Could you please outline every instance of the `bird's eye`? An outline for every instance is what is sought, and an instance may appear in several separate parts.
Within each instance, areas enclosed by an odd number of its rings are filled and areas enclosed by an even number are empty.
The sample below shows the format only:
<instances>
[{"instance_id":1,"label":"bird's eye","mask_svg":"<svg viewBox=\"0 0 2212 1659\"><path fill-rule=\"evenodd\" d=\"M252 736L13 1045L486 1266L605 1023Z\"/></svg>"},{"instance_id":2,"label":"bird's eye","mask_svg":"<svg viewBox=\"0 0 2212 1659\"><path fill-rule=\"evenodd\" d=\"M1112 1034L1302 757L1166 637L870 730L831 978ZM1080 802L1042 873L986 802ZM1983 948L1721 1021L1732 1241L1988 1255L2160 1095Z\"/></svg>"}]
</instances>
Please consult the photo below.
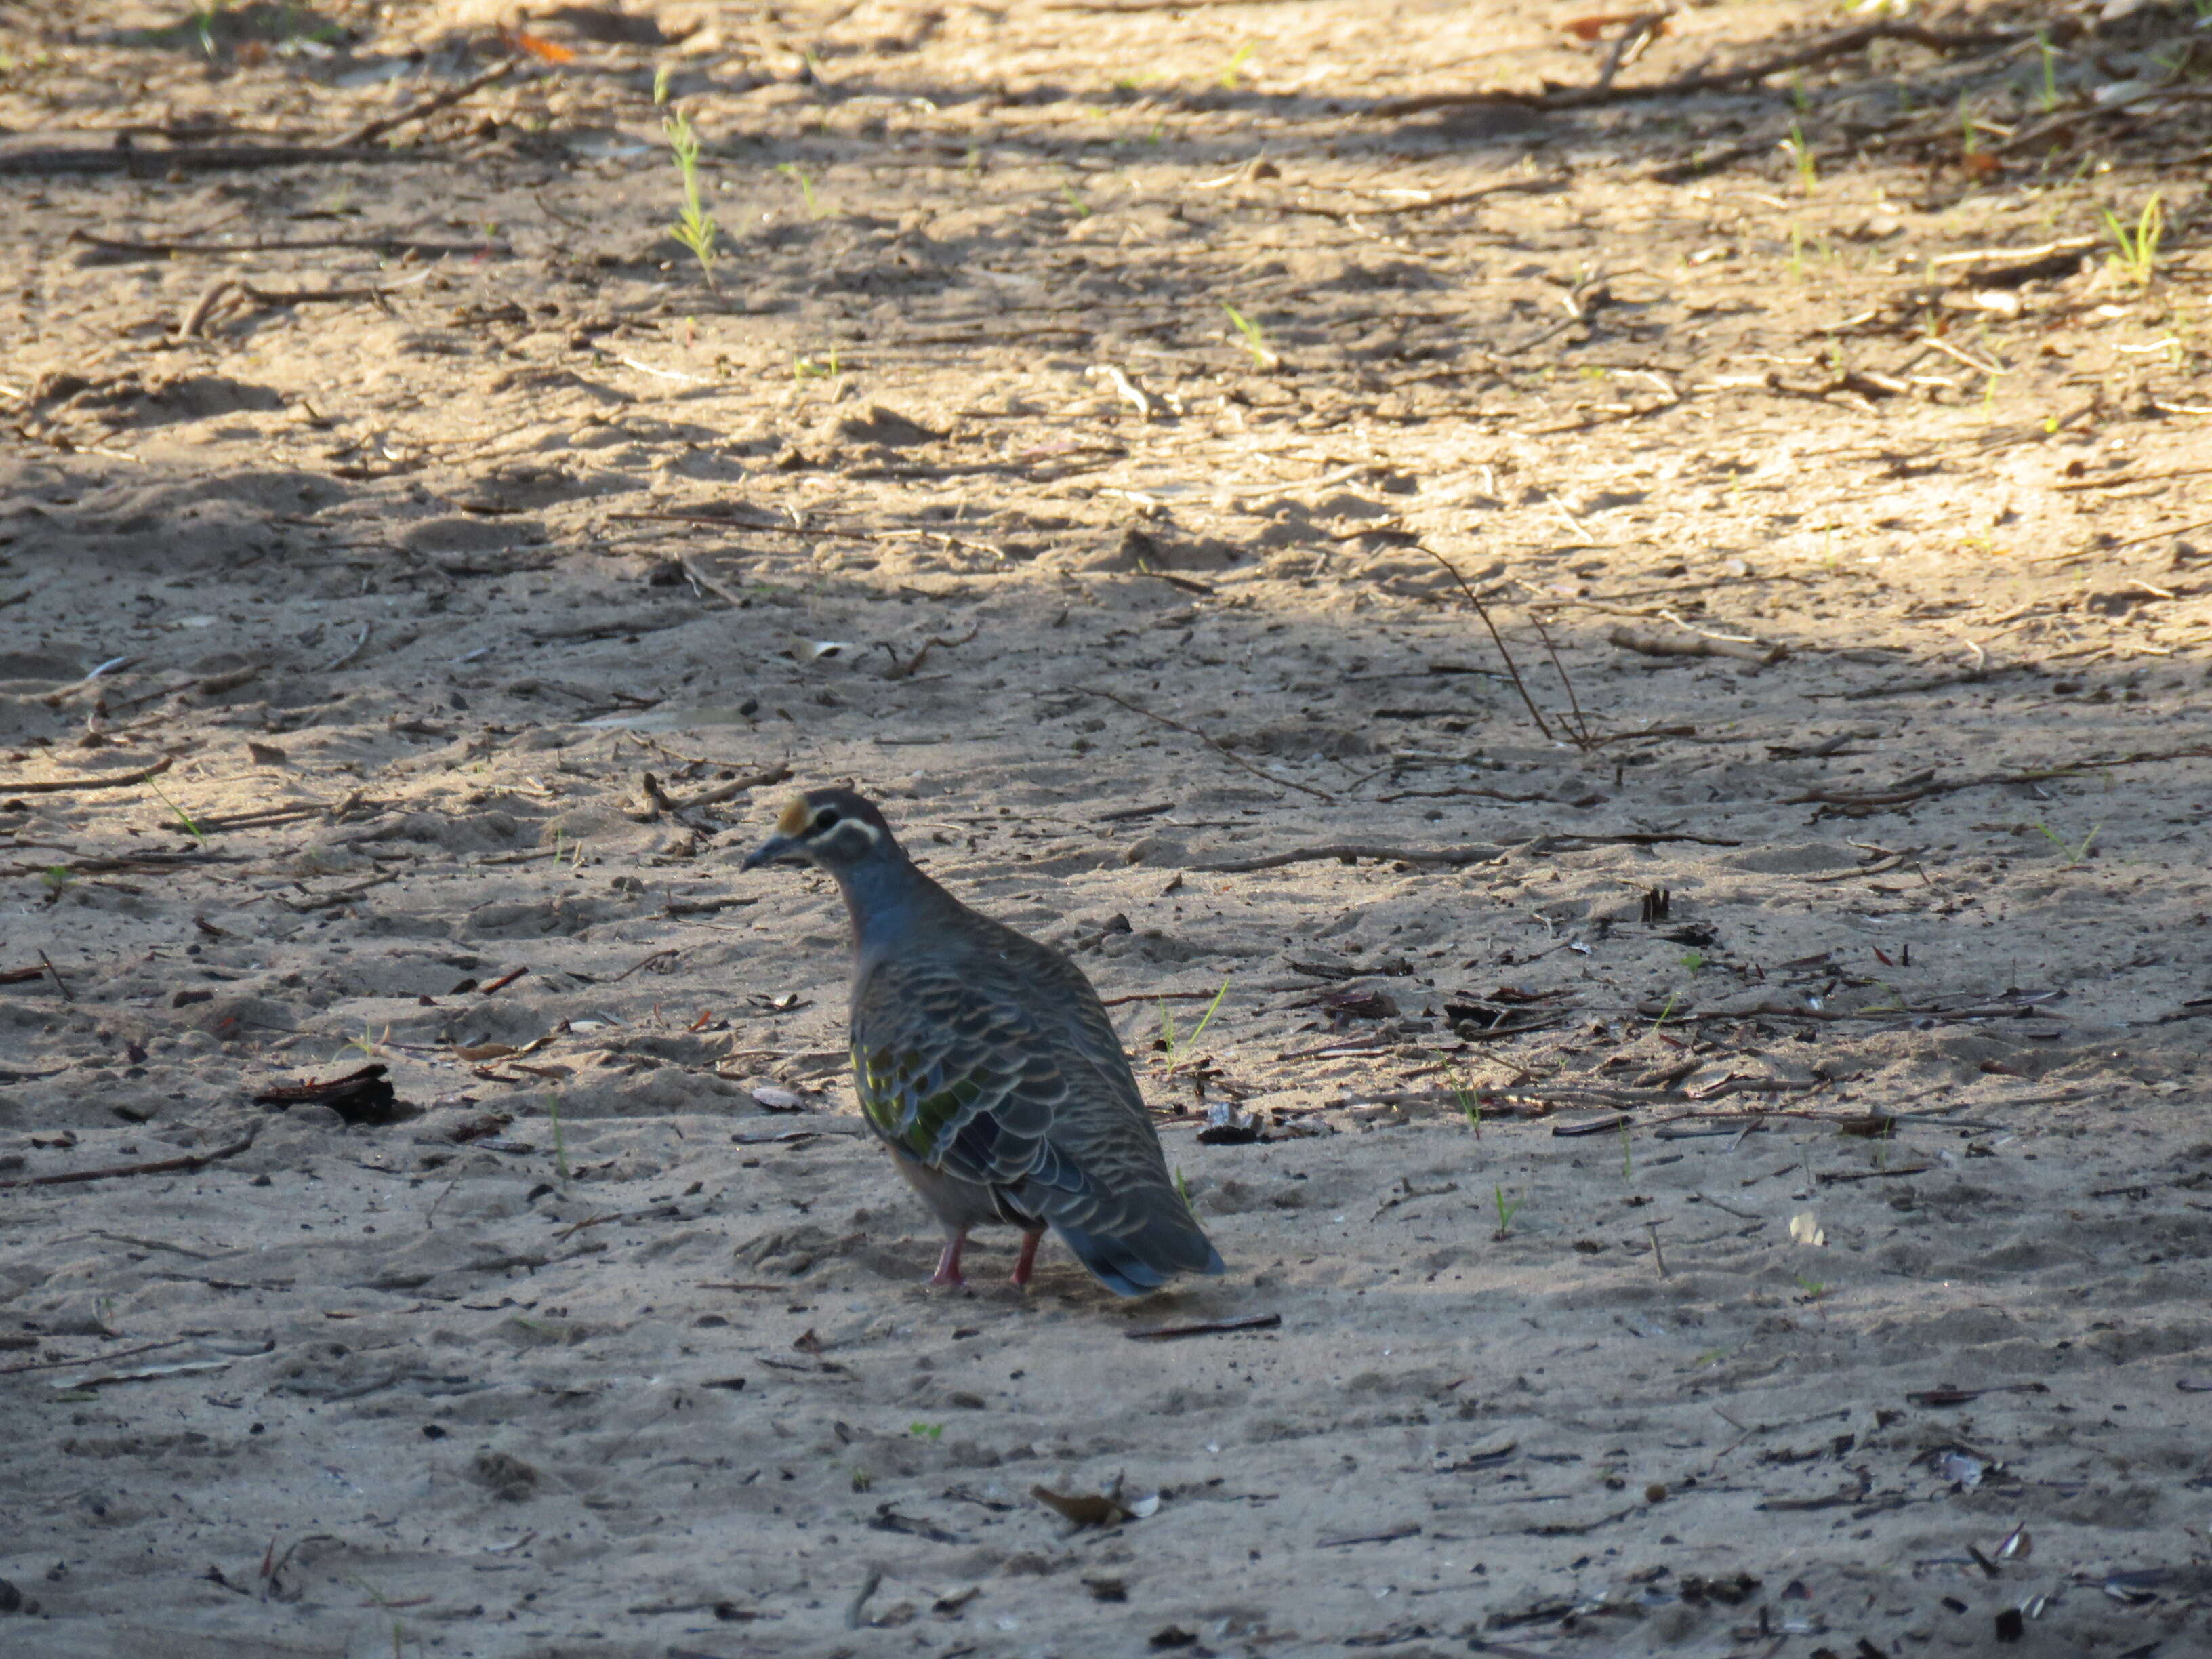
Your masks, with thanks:
<instances>
[{"instance_id":1,"label":"bird's eye","mask_svg":"<svg viewBox=\"0 0 2212 1659\"><path fill-rule=\"evenodd\" d=\"M817 836L834 829L841 821L839 813L833 808L825 807L820 810L814 817L810 833Z\"/></svg>"}]
</instances>

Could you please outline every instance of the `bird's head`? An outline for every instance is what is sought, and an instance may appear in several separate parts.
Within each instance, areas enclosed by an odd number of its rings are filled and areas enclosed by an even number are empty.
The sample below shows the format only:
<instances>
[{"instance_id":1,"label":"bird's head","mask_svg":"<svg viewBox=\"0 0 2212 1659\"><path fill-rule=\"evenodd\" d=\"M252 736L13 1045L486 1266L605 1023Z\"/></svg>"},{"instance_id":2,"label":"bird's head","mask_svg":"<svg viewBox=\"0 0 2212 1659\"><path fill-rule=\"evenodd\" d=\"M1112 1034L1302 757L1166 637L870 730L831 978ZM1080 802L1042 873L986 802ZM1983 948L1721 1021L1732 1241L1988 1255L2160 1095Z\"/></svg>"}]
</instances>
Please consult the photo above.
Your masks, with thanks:
<instances>
[{"instance_id":1,"label":"bird's head","mask_svg":"<svg viewBox=\"0 0 2212 1659\"><path fill-rule=\"evenodd\" d=\"M874 805L852 790L834 787L813 790L792 796L782 807L775 834L744 859L741 869L748 871L778 863L809 864L839 877L885 856L896 860L900 854L885 819Z\"/></svg>"}]
</instances>

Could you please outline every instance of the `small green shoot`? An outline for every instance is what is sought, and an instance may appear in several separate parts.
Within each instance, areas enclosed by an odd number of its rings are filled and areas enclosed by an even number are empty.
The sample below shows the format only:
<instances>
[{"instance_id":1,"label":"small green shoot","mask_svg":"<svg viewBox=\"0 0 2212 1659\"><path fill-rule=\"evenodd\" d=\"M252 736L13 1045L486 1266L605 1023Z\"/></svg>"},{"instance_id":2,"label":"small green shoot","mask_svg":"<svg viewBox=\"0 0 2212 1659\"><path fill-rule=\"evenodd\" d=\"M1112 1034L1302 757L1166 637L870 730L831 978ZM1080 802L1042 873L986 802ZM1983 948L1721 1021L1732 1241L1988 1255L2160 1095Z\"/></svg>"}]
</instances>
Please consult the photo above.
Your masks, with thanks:
<instances>
[{"instance_id":1,"label":"small green shoot","mask_svg":"<svg viewBox=\"0 0 2212 1659\"><path fill-rule=\"evenodd\" d=\"M1167 1071L1173 1072L1181 1062L1182 1054L1191 1045L1194 1045L1218 1012L1231 980L1226 977L1197 1025L1186 1039L1181 1036L1171 1011L1164 1000L1158 1005L1161 1026L1159 1037L1155 1041L1154 1048L1165 1054Z\"/></svg>"},{"instance_id":2,"label":"small green shoot","mask_svg":"<svg viewBox=\"0 0 2212 1659\"><path fill-rule=\"evenodd\" d=\"M207 845L207 837L192 817L162 789L160 785L149 780L149 786L174 815L176 825L194 838L204 850Z\"/></svg>"},{"instance_id":3,"label":"small green shoot","mask_svg":"<svg viewBox=\"0 0 2212 1659\"><path fill-rule=\"evenodd\" d=\"M1699 951L1692 949L1685 953L1680 960L1682 966L1692 975L1698 973L1706 963L1706 959Z\"/></svg>"},{"instance_id":4,"label":"small green shoot","mask_svg":"<svg viewBox=\"0 0 2212 1659\"><path fill-rule=\"evenodd\" d=\"M1656 1035L1667 1022L1678 999L1679 993L1670 992L1651 1029L1650 1035Z\"/></svg>"},{"instance_id":5,"label":"small green shoot","mask_svg":"<svg viewBox=\"0 0 2212 1659\"><path fill-rule=\"evenodd\" d=\"M47 891L49 903L56 901L75 879L73 872L67 865L57 864L47 867L41 872L41 880Z\"/></svg>"},{"instance_id":6,"label":"small green shoot","mask_svg":"<svg viewBox=\"0 0 2212 1659\"><path fill-rule=\"evenodd\" d=\"M801 381L813 378L833 378L842 373L838 349L833 343L825 360L818 360L803 356L793 359L793 380Z\"/></svg>"},{"instance_id":7,"label":"small green shoot","mask_svg":"<svg viewBox=\"0 0 2212 1659\"><path fill-rule=\"evenodd\" d=\"M2160 193L2154 192L2144 204L2132 231L2108 209L2103 216L2118 249L2109 258L2108 263L2118 276L2139 288L2148 288L2154 276L2166 222Z\"/></svg>"},{"instance_id":8,"label":"small green shoot","mask_svg":"<svg viewBox=\"0 0 2212 1659\"><path fill-rule=\"evenodd\" d=\"M796 162L779 163L775 170L793 179L799 185L808 218L817 220L824 216L824 210L819 205L815 187L809 175Z\"/></svg>"},{"instance_id":9,"label":"small green shoot","mask_svg":"<svg viewBox=\"0 0 2212 1659\"><path fill-rule=\"evenodd\" d=\"M856 1493L864 1493L871 1490L872 1484L872 1474L865 1468L854 1468L850 1474L850 1489Z\"/></svg>"},{"instance_id":10,"label":"small green shoot","mask_svg":"<svg viewBox=\"0 0 2212 1659\"><path fill-rule=\"evenodd\" d=\"M1184 1174L1177 1165L1173 1175L1173 1182L1176 1191L1186 1207L1189 1207L1191 1201L1191 1194Z\"/></svg>"},{"instance_id":11,"label":"small green shoot","mask_svg":"<svg viewBox=\"0 0 2212 1659\"><path fill-rule=\"evenodd\" d=\"M1528 1200L1525 1192L1521 1198L1508 1200L1502 1182L1494 1186L1493 1195L1498 1225L1493 1238L1501 1241L1508 1237L1514 1219Z\"/></svg>"},{"instance_id":12,"label":"small green shoot","mask_svg":"<svg viewBox=\"0 0 2212 1659\"><path fill-rule=\"evenodd\" d=\"M2039 28L2035 35L2035 44L2039 53L2042 81L2041 106L2046 114L2055 111L2060 102L2055 67L2059 53L2051 43L2047 29Z\"/></svg>"},{"instance_id":13,"label":"small green shoot","mask_svg":"<svg viewBox=\"0 0 2212 1659\"><path fill-rule=\"evenodd\" d=\"M349 1050L356 1051L372 1060L379 1054L381 1044L390 1042L392 1029L388 1024L381 1040L377 1037L371 1024L365 1020L363 1032L361 1036L346 1040L334 1058L342 1057Z\"/></svg>"},{"instance_id":14,"label":"small green shoot","mask_svg":"<svg viewBox=\"0 0 2212 1659\"><path fill-rule=\"evenodd\" d=\"M1257 42L1247 41L1237 48L1217 79L1219 86L1224 91L1233 91L1237 89L1241 71L1257 50Z\"/></svg>"},{"instance_id":15,"label":"small green shoot","mask_svg":"<svg viewBox=\"0 0 2212 1659\"><path fill-rule=\"evenodd\" d=\"M1087 218L1092 212L1071 182L1062 179L1060 187L1060 194L1078 218Z\"/></svg>"},{"instance_id":16,"label":"small green shoot","mask_svg":"<svg viewBox=\"0 0 2212 1659\"><path fill-rule=\"evenodd\" d=\"M1815 155L1799 124L1793 122L1789 137L1783 141L1783 147L1789 154L1797 175L1802 193L1808 198L1814 194L1817 187L1817 166Z\"/></svg>"},{"instance_id":17,"label":"small green shoot","mask_svg":"<svg viewBox=\"0 0 2212 1659\"><path fill-rule=\"evenodd\" d=\"M670 228L674 238L694 254L709 289L714 288L714 270L720 227L704 204L697 164L701 150L699 136L687 116L678 110L663 114L664 131L680 177L684 201L678 217ZM665 64L656 74L653 92L656 106L665 106L670 71Z\"/></svg>"},{"instance_id":18,"label":"small green shoot","mask_svg":"<svg viewBox=\"0 0 2212 1659\"><path fill-rule=\"evenodd\" d=\"M1790 252L1786 263L1787 272L1793 282L1802 282L1805 274L1804 242L1801 227L1793 222L1789 228Z\"/></svg>"},{"instance_id":19,"label":"small green shoot","mask_svg":"<svg viewBox=\"0 0 2212 1659\"><path fill-rule=\"evenodd\" d=\"M1818 1301L1825 1295L1828 1288L1826 1282L1799 1274L1795 1276L1796 1281L1806 1293L1803 1299L1808 1302Z\"/></svg>"},{"instance_id":20,"label":"small green shoot","mask_svg":"<svg viewBox=\"0 0 2212 1659\"><path fill-rule=\"evenodd\" d=\"M1225 976L1222 986L1218 991L1196 1028L1193 1030L1189 1041L1194 1045L1214 1018L1224 999L1231 982L1231 976Z\"/></svg>"},{"instance_id":21,"label":"small green shoot","mask_svg":"<svg viewBox=\"0 0 2212 1659\"><path fill-rule=\"evenodd\" d=\"M1451 1086L1455 1099L1461 1113L1479 1141L1481 1134L1481 1109L1480 1094L1463 1073L1454 1072L1451 1075Z\"/></svg>"},{"instance_id":22,"label":"small green shoot","mask_svg":"<svg viewBox=\"0 0 2212 1659\"><path fill-rule=\"evenodd\" d=\"M2033 827L2066 858L2066 867L2069 869L2079 867L2087 861L2092 846L2101 830L2101 821L2077 844L2069 843L2039 820Z\"/></svg>"},{"instance_id":23,"label":"small green shoot","mask_svg":"<svg viewBox=\"0 0 2212 1659\"><path fill-rule=\"evenodd\" d=\"M1223 308L1240 335L1242 345L1250 356L1256 369L1261 372L1270 372L1281 367L1281 358L1267 343L1263 330L1259 323L1247 317L1233 306L1224 302Z\"/></svg>"},{"instance_id":24,"label":"small green shoot","mask_svg":"<svg viewBox=\"0 0 2212 1659\"><path fill-rule=\"evenodd\" d=\"M927 1439L934 1442L941 1440L945 1429L945 1424L915 1421L908 1425L908 1432L913 1437Z\"/></svg>"},{"instance_id":25,"label":"small green shoot","mask_svg":"<svg viewBox=\"0 0 2212 1659\"><path fill-rule=\"evenodd\" d=\"M572 1177L565 1151L565 1139L557 1092L548 1091L546 1097L547 1109L552 1127L556 1170L564 1186L570 1182Z\"/></svg>"}]
</instances>

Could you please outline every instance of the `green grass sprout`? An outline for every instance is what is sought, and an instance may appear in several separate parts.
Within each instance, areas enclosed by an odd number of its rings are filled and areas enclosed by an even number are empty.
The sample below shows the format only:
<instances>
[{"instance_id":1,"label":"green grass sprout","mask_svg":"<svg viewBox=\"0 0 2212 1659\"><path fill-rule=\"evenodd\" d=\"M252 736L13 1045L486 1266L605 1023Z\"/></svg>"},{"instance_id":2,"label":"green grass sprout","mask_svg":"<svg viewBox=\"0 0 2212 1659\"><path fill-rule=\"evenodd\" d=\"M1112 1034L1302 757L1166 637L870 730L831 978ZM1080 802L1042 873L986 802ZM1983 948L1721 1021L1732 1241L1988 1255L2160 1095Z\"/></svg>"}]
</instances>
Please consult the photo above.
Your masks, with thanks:
<instances>
[{"instance_id":1,"label":"green grass sprout","mask_svg":"<svg viewBox=\"0 0 2212 1659\"><path fill-rule=\"evenodd\" d=\"M2100 820L2079 843L2069 843L2039 820L2033 827L2066 858L2068 869L2079 867L2087 861L2092 846L2103 827Z\"/></svg>"},{"instance_id":2,"label":"green grass sprout","mask_svg":"<svg viewBox=\"0 0 2212 1659\"><path fill-rule=\"evenodd\" d=\"M2110 266L2124 279L2139 288L2148 288L2155 276L2166 221L2161 193L2153 192L2145 204L2132 230L2108 209L2102 216L2116 245L2116 252L2109 258Z\"/></svg>"},{"instance_id":3,"label":"green grass sprout","mask_svg":"<svg viewBox=\"0 0 2212 1659\"><path fill-rule=\"evenodd\" d=\"M702 145L696 130L684 112L667 107L672 67L664 64L656 72L653 90L653 104L663 110L664 132L680 178L683 202L678 218L671 228L672 235L695 255L709 289L714 289L714 268L720 226L705 205L697 167Z\"/></svg>"},{"instance_id":4,"label":"green grass sprout","mask_svg":"<svg viewBox=\"0 0 2212 1659\"><path fill-rule=\"evenodd\" d=\"M1508 1237L1514 1219L1528 1200L1525 1192L1520 1199L1508 1200L1502 1182L1494 1186L1493 1196L1498 1224L1494 1238L1501 1241Z\"/></svg>"},{"instance_id":5,"label":"green grass sprout","mask_svg":"<svg viewBox=\"0 0 2212 1659\"><path fill-rule=\"evenodd\" d=\"M1252 359L1255 368L1262 372L1270 372L1281 367L1281 356L1267 345L1262 328L1259 323L1249 318L1232 305L1224 302L1222 307L1240 335L1242 345Z\"/></svg>"}]
</instances>

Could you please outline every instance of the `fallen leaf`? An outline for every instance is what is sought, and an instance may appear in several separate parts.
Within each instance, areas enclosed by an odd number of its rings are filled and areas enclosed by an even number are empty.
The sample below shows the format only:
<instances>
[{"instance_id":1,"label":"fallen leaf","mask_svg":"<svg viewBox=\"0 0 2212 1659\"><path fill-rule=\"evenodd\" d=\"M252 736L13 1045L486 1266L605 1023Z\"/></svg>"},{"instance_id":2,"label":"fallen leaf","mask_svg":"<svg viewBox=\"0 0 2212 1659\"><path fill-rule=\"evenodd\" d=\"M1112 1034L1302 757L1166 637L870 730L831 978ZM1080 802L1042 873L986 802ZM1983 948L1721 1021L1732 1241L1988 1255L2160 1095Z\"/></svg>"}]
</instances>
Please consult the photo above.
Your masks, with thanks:
<instances>
[{"instance_id":1,"label":"fallen leaf","mask_svg":"<svg viewBox=\"0 0 2212 1659\"><path fill-rule=\"evenodd\" d=\"M1790 1221L1790 1236L1794 1243L1817 1248L1826 1245L1826 1237L1814 1212L1809 1210L1795 1214Z\"/></svg>"},{"instance_id":2,"label":"fallen leaf","mask_svg":"<svg viewBox=\"0 0 2212 1659\"><path fill-rule=\"evenodd\" d=\"M1135 1510L1125 1505L1117 1497L1106 1494L1067 1494L1057 1492L1040 1485L1030 1487L1030 1495L1056 1511L1077 1528L1107 1527L1139 1517ZM1145 1513L1151 1514L1158 1506L1156 1494Z\"/></svg>"}]
</instances>

